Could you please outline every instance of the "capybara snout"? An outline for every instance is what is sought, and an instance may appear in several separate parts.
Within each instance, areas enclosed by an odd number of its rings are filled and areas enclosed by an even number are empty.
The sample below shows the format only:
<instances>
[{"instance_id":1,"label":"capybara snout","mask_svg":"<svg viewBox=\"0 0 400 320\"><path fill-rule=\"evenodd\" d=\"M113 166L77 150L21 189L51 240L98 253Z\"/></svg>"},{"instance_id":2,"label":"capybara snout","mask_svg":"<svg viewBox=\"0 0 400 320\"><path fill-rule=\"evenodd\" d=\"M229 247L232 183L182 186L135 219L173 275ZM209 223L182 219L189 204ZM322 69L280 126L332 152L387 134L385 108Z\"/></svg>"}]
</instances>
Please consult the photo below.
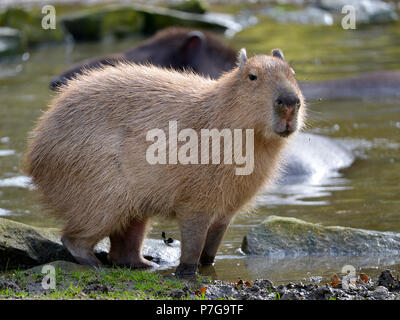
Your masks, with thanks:
<instances>
[{"instance_id":1,"label":"capybara snout","mask_svg":"<svg viewBox=\"0 0 400 320\"><path fill-rule=\"evenodd\" d=\"M111 263L141 269L152 264L142 256L141 249L152 216L176 216L181 231L182 251L179 265L176 271L178 275L195 273L199 264L212 264L224 234L232 218L247 207L256 194L277 173L281 151L288 140L285 135L302 127L305 111L304 101L291 68L283 58L282 52L274 50L272 56L261 55L248 58L243 48L239 54L237 67L215 80L197 75L189 71L180 72L151 66L123 63L86 72L62 86L50 107L40 119L30 143L26 157L28 173L40 192L47 207L64 220L63 243L78 262L90 265L100 265L93 253L94 246L105 237L110 237L111 247L108 257ZM291 91L294 96L281 96L283 87ZM251 170L236 170L245 163ZM282 106L275 105L279 97Z\"/></svg>"}]
</instances>

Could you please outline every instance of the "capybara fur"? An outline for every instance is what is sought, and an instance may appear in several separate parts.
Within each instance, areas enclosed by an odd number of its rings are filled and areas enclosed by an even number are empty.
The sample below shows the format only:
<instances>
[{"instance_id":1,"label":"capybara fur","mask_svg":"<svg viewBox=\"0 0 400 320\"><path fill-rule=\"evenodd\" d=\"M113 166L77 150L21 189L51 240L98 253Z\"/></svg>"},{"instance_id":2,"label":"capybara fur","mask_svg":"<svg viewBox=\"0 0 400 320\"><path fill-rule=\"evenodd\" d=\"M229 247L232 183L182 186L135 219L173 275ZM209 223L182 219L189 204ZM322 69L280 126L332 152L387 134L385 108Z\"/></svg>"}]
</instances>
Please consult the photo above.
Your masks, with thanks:
<instances>
[{"instance_id":1,"label":"capybara fur","mask_svg":"<svg viewBox=\"0 0 400 320\"><path fill-rule=\"evenodd\" d=\"M44 201L65 223L62 241L78 262L91 265L101 265L93 253L93 248L99 240L110 235L111 245L109 258L112 263L134 267L147 267L150 263L141 255L141 247L150 218L154 216L172 216L177 218L181 232L182 248L180 263L176 271L178 275L195 273L199 264L211 264L227 227L233 216L244 208L271 178L279 167L281 150L286 143L289 135L302 127L305 115L305 103L292 69L277 48L271 56L261 55L247 59L246 51L241 49L236 67L215 81L188 71L180 72L148 65L120 64L114 67L106 67L85 73L63 86L47 112L42 116L34 133L26 156L28 173L41 193ZM176 121L180 129L191 128L200 134L201 129L254 129L254 169L248 175L236 175L234 164L170 164L150 164L146 159L146 151L151 143L146 140L147 132L156 128L168 132L169 121ZM242 138L243 150L246 140Z\"/></svg>"}]
</instances>

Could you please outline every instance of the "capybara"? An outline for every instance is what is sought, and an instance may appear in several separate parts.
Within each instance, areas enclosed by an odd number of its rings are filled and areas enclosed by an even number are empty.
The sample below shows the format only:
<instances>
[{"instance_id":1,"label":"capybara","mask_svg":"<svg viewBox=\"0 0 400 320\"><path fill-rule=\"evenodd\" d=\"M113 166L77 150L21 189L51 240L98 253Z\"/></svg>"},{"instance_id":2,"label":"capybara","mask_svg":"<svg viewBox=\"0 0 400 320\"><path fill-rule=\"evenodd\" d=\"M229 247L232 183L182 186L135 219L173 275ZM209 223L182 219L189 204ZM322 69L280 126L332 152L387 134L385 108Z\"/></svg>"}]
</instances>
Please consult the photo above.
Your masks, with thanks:
<instances>
[{"instance_id":1,"label":"capybara","mask_svg":"<svg viewBox=\"0 0 400 320\"><path fill-rule=\"evenodd\" d=\"M147 62L157 66L172 68L176 70L190 69L199 74L215 78L219 77L222 73L230 70L235 67L236 61L236 52L228 46L217 36L210 32L189 29L177 27L171 27L160 31L155 35L138 46L131 49L121 54L116 54L104 57L85 60L76 64L58 76L54 77L50 84L50 89L55 89L76 75L81 73L86 69L94 68L104 65L114 65L119 62L124 61L139 63Z\"/></svg>"},{"instance_id":2,"label":"capybara","mask_svg":"<svg viewBox=\"0 0 400 320\"><path fill-rule=\"evenodd\" d=\"M160 31L155 35L137 47L133 48L122 54L117 54L106 57L92 59L80 62L51 80L50 87L54 89L63 84L69 79L89 68L95 68L101 65L114 65L121 61L129 61L137 63L147 62L159 66L173 68L177 70L190 69L200 74L216 79L224 72L228 71L235 67L237 53L213 33L176 27L171 27ZM304 81L299 84L305 98L310 100L323 99L374 98L400 97L400 70L392 71L376 71L353 76L325 81L309 82Z\"/></svg>"},{"instance_id":3,"label":"capybara","mask_svg":"<svg viewBox=\"0 0 400 320\"><path fill-rule=\"evenodd\" d=\"M120 64L86 72L63 86L47 112L42 116L34 133L26 156L28 173L43 196L44 202L59 216L65 220L62 241L78 262L90 265L101 265L93 253L93 247L104 237L110 236L111 244L109 259L112 263L134 267L147 267L150 263L141 255L141 247L150 218L154 216L176 217L181 231L182 251L176 274L195 274L198 264L211 264L230 220L238 212L245 208L279 167L280 154L290 135L302 127L305 115L305 102L292 70L279 49L274 49L271 56L261 55L248 58L243 48L239 53L238 66L215 81L188 71L180 72L148 65ZM149 163L147 156L149 145L147 134L154 129L168 132L169 121L175 121L180 128L189 128L200 136L204 130L245 130L253 130L253 170L247 174L237 174L236 165L227 163L196 163ZM248 139L235 139L241 154ZM171 140L165 147L171 155L178 146L173 147Z\"/></svg>"}]
</instances>

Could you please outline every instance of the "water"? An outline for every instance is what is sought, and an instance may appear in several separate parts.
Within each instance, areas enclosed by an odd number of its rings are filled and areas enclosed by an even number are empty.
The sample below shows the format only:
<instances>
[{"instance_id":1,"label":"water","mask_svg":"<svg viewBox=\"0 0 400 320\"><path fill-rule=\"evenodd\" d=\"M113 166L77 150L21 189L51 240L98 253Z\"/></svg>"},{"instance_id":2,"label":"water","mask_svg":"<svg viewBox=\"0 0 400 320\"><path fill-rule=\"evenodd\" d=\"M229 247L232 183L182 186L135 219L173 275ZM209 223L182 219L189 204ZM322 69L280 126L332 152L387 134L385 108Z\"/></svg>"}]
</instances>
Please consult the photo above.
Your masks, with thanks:
<instances>
[{"instance_id":1,"label":"water","mask_svg":"<svg viewBox=\"0 0 400 320\"><path fill-rule=\"evenodd\" d=\"M337 225L376 230L400 232L400 102L391 99L378 101L360 100L310 102L310 133L331 138L333 143L340 145L348 151L338 158L343 160L347 153L350 157L341 164L334 160L327 166L321 157L305 155L316 169L312 177L284 185L274 185L257 198L258 209L253 214L237 217L226 235L219 251L215 268L206 268L201 272L224 280L251 279L265 277L277 282L327 279L334 273L338 273L345 264L352 264L360 271L376 276L377 270L386 267L400 271L400 261L395 257L380 259L342 258L306 258L282 261L263 258L246 258L239 251L243 237L250 228L257 225L268 215L290 216L325 225ZM26 136L54 94L47 88L50 78L64 70L74 62L87 58L125 50L139 42L141 38L112 43L95 43L72 46L51 46L38 48L17 59L0 64L0 216L38 226L59 226L58 222L44 213L21 170L21 158L26 146ZM323 80L367 71L400 69L400 25L377 26L351 31L345 31L335 27L284 26L265 20L261 24L236 35L230 42L236 48L247 47L248 54L269 52L271 48L280 47L294 67L300 80ZM155 220L149 237L160 238L161 232L166 231L167 237L180 238L176 222Z\"/></svg>"}]
</instances>

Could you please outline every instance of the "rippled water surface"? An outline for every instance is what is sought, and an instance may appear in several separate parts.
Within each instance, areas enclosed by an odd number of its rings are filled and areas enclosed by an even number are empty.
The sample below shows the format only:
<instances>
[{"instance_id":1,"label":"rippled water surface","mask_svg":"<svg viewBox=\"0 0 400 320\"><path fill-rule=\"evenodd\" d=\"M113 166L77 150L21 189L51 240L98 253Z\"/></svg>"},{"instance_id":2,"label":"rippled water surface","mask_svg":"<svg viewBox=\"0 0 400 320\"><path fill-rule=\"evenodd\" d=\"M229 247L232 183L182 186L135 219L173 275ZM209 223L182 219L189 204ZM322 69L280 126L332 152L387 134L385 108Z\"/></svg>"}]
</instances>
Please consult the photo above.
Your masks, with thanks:
<instances>
[{"instance_id":1,"label":"rippled water surface","mask_svg":"<svg viewBox=\"0 0 400 320\"><path fill-rule=\"evenodd\" d=\"M249 279L265 277L275 281L299 280L329 276L340 271L343 265L350 264L370 274L375 274L377 268L387 267L400 270L400 257L378 258L304 258L284 261L262 258L244 258L238 250L243 237L250 228L257 225L268 215L290 216L325 225L337 225L376 230L400 232L400 101L387 99L376 101L369 100L327 101L310 102L310 133L324 137L348 151L349 158L340 167L335 159L324 160L324 153L333 151L329 147L319 149L321 155L303 154L315 170L305 179L284 184L277 184L257 197L257 211L251 215L239 216L231 226L220 249L215 269L204 269L203 272L224 280ZM38 226L58 226L57 222L51 217L45 215L37 202L27 179L21 172L20 164L28 133L54 94L47 88L50 78L64 70L74 62L90 57L126 50L142 39L130 39L115 43L97 43L62 46L42 47L31 51L22 58L0 63L0 216ZM345 31L335 27L317 27L276 25L266 20L259 25L244 31L229 41L235 48L246 47L249 54L269 52L271 48L280 47L295 68L299 79L316 80L339 77L366 71L400 69L400 25L378 26L352 31ZM180 238L175 222L155 221L149 237L159 238L162 230L166 232L168 237Z\"/></svg>"}]
</instances>

